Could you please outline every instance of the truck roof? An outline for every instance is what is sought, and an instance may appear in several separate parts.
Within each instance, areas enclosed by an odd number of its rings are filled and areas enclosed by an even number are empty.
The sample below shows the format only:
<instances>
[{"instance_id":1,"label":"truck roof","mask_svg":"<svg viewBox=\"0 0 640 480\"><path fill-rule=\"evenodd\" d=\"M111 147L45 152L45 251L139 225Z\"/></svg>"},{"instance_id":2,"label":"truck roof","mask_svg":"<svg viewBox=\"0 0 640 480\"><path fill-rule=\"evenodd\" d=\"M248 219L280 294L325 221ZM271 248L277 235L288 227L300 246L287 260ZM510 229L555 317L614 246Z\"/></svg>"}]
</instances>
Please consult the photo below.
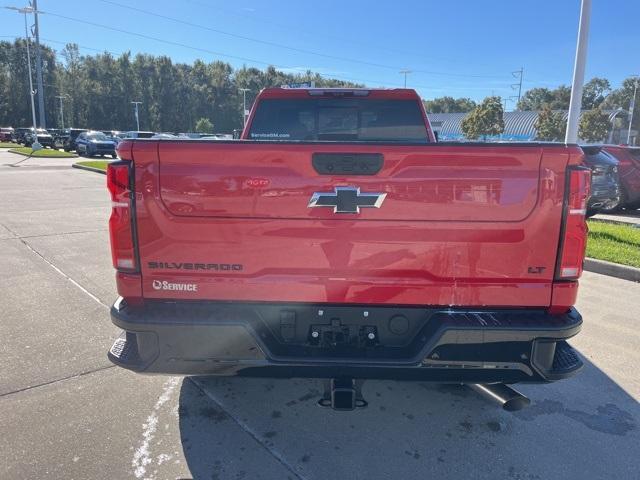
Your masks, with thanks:
<instances>
[{"instance_id":1,"label":"truck roof","mask_svg":"<svg viewBox=\"0 0 640 480\"><path fill-rule=\"evenodd\" d=\"M339 97L344 96L365 97L379 99L394 99L417 100L421 99L414 89L397 88L393 89L376 88L290 88L275 87L263 89L258 96L259 99L272 98L296 98L319 97Z\"/></svg>"}]
</instances>

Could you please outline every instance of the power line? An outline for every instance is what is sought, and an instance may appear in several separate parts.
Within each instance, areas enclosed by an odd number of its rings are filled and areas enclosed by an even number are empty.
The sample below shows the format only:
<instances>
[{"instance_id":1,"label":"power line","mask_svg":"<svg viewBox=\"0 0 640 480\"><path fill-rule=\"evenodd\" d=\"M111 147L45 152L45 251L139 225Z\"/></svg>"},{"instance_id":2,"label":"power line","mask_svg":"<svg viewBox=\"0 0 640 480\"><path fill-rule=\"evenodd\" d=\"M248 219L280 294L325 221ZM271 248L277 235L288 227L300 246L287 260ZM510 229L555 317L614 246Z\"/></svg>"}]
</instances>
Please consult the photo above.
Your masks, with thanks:
<instances>
[{"instance_id":1,"label":"power line","mask_svg":"<svg viewBox=\"0 0 640 480\"><path fill-rule=\"evenodd\" d=\"M183 43L168 40L136 32L129 31L119 28L88 21L51 12L44 12L40 12L51 16L85 24L133 36L192 50L217 56L239 60L267 66L272 66L284 70L294 68L289 66L276 64L246 57L231 55L216 51ZM317 73L320 77L328 79L335 79L359 83L398 86L403 86L396 82L390 82L364 79L360 78L347 77L339 75L324 75ZM422 85L415 85L416 88L430 89L430 87Z\"/></svg>"},{"instance_id":2,"label":"power line","mask_svg":"<svg viewBox=\"0 0 640 480\"><path fill-rule=\"evenodd\" d=\"M65 45L72 44L77 45L79 49L98 52L99 53L108 53L116 57L120 56L124 54L124 52L115 52L104 49L100 49L78 44L72 41L67 41L57 40L49 38L41 37L41 40L50 43ZM13 39L21 38L19 34L13 35L0 35L0 38L15 38ZM44 13L41 10L40 13Z\"/></svg>"},{"instance_id":3,"label":"power line","mask_svg":"<svg viewBox=\"0 0 640 480\"><path fill-rule=\"evenodd\" d=\"M226 14L249 20L260 25L269 24L276 26L287 31L295 30L303 34L304 36L311 37L316 41L318 37L322 37L343 42L350 42L356 45L364 46L368 48L375 47L376 49L398 54L417 55L423 58L424 52L413 51L394 49L382 44L373 45L369 42L359 42L351 38L347 38L335 35L331 35L324 32L316 32L310 33L307 29L301 28L294 24L286 24L274 21L270 19L266 18L262 14L259 19L251 15L241 13L216 5L215 8L216 12L225 12ZM194 0L186 0L187 2L207 8L214 7L210 3Z\"/></svg>"},{"instance_id":4,"label":"power line","mask_svg":"<svg viewBox=\"0 0 640 480\"><path fill-rule=\"evenodd\" d=\"M353 38L349 38L328 34L323 31L310 33L307 29L300 28L294 24L286 24L274 21L261 15L259 19L245 13L241 13L216 5L214 6L209 3L195 0L186 0L187 2L207 8L215 8L216 12L224 12L230 15L246 19L261 25L268 24L274 25L287 31L295 30L303 34L304 36L311 37L315 40L319 37L323 37L334 40L337 40L344 43L347 42L357 45L384 51L396 54L402 54L416 56L424 60L424 51L417 51L403 50L395 48L390 48L386 45L382 44L373 44L369 41L365 42L360 42ZM451 57L430 57L434 59L445 60L451 60ZM502 76L497 76L493 78L505 78ZM446 75L454 75L448 73Z\"/></svg>"},{"instance_id":5,"label":"power line","mask_svg":"<svg viewBox=\"0 0 640 480\"><path fill-rule=\"evenodd\" d=\"M110 0L97 0L103 3L171 21L191 27L198 28L220 34L252 42L316 56L336 60L399 71L402 67L395 66L366 61L347 57L343 57L300 48L260 39L243 35L221 30L204 25L188 21L146 10L135 7ZM490 75L469 74L423 70L416 70L417 72L435 75L477 78L505 78L500 76Z\"/></svg>"},{"instance_id":6,"label":"power line","mask_svg":"<svg viewBox=\"0 0 640 480\"><path fill-rule=\"evenodd\" d=\"M401 86L401 83L391 82L386 82L379 80L364 79L360 78L346 77L338 75L330 75L313 72L322 78L330 80L334 79L354 82L358 83L371 84ZM100 53L107 53L117 57L124 54L124 52L115 52L103 49L81 45L71 41L64 41L45 38L43 36L42 40L49 42L66 45L69 44L75 44L81 49L93 51ZM282 65L276 65L271 63L261 62L259 63L271 66L283 70L294 70L296 68ZM0 35L0 38L16 38L20 35ZM417 88L427 88L429 87L417 85ZM133 32L126 32L121 30L122 33L136 34ZM185 46L185 48L195 48L197 47ZM54 85L50 87L56 88ZM153 40L157 40L154 37ZM50 85L44 85L48 87ZM163 40L157 39L159 41Z\"/></svg>"},{"instance_id":7,"label":"power line","mask_svg":"<svg viewBox=\"0 0 640 480\"><path fill-rule=\"evenodd\" d=\"M272 66L281 70L295 70L294 67L266 62L260 60L230 55L204 48L167 40L140 33L87 21L50 12L39 11L41 13L71 21L87 24L101 28L142 38L209 54L229 58L240 60L267 66ZM313 72L320 77L329 80L339 80L365 84L370 86L374 85L398 87L404 87L403 83L344 76L342 75L324 74ZM79 48L93 51L101 53L108 53L115 56L119 56L123 54L103 49L76 44ZM431 91L433 87L414 83L413 87L420 89ZM71 43L76 43L43 38L46 41L65 45ZM17 36L11 36L7 35L2 37L14 38Z\"/></svg>"}]
</instances>

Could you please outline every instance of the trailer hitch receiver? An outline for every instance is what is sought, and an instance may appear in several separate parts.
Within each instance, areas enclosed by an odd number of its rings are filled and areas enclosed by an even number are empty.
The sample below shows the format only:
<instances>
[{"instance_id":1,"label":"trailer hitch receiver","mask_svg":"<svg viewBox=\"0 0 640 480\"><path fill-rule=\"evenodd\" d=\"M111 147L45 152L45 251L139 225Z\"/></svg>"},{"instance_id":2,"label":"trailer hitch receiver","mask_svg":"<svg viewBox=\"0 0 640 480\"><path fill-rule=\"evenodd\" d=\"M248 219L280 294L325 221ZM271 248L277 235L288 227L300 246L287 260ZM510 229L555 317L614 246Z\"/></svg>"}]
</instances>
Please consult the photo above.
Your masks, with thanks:
<instances>
[{"instance_id":1,"label":"trailer hitch receiver","mask_svg":"<svg viewBox=\"0 0 640 480\"><path fill-rule=\"evenodd\" d=\"M365 408L369 403L363 399L361 388L362 389L363 380L355 380L351 378L336 378L324 381L324 392L322 397L317 403L323 407L329 407L337 411L351 411L357 408Z\"/></svg>"}]
</instances>

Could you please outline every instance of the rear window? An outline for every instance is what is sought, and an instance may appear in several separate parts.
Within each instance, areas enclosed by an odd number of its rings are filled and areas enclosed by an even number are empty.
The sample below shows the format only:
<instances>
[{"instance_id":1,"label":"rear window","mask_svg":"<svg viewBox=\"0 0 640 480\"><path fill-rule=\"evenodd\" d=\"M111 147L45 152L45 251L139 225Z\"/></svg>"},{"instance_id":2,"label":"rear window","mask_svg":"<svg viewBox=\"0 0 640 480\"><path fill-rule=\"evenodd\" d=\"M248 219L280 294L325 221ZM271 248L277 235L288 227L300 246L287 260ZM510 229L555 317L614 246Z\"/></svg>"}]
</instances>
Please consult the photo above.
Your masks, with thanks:
<instances>
[{"instance_id":1,"label":"rear window","mask_svg":"<svg viewBox=\"0 0 640 480\"><path fill-rule=\"evenodd\" d=\"M259 102L249 133L249 138L253 140L306 141L374 141L420 143L428 143L428 138L425 123L417 101L412 100L340 99L266 99Z\"/></svg>"}]
</instances>

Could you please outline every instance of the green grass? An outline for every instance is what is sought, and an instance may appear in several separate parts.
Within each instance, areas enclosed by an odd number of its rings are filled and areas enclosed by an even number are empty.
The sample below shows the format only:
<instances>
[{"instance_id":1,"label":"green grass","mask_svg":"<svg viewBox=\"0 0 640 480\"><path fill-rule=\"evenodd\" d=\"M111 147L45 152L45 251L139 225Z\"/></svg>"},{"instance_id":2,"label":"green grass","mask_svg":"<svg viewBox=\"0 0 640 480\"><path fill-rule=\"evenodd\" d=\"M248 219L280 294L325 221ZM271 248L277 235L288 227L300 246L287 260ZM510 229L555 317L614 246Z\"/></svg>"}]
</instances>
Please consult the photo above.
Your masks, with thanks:
<instances>
[{"instance_id":1,"label":"green grass","mask_svg":"<svg viewBox=\"0 0 640 480\"><path fill-rule=\"evenodd\" d=\"M640 228L635 228L631 226L592 220L588 222L589 228L589 236L587 246L587 256L593 258L636 267L640 267Z\"/></svg>"},{"instance_id":2,"label":"green grass","mask_svg":"<svg viewBox=\"0 0 640 480\"><path fill-rule=\"evenodd\" d=\"M0 142L0 148L12 148L16 146L16 144L11 142Z\"/></svg>"},{"instance_id":3,"label":"green grass","mask_svg":"<svg viewBox=\"0 0 640 480\"><path fill-rule=\"evenodd\" d=\"M102 160L100 161L81 161L76 163L77 165L81 165L96 168L101 170L106 171L107 167L107 165L112 162Z\"/></svg>"},{"instance_id":4,"label":"green grass","mask_svg":"<svg viewBox=\"0 0 640 480\"><path fill-rule=\"evenodd\" d=\"M77 156L71 153L57 150L49 149L43 149L33 152L30 147L19 147L8 150L10 152L28 156L37 157L62 158L67 158L74 157Z\"/></svg>"}]
</instances>

